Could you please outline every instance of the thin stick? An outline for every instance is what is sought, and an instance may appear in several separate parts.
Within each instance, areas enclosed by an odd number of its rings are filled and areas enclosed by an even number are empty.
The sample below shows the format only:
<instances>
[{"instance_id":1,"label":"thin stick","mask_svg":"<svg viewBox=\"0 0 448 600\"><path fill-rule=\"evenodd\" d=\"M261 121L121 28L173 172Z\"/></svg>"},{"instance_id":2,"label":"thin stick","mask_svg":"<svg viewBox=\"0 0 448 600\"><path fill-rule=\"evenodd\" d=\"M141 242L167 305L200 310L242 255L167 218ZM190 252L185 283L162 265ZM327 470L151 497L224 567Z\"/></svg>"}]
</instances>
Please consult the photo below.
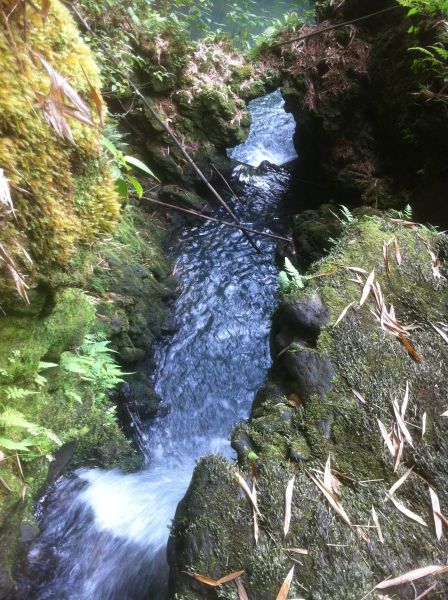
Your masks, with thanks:
<instances>
[{"instance_id":1,"label":"thin stick","mask_svg":"<svg viewBox=\"0 0 448 600\"><path fill-rule=\"evenodd\" d=\"M292 242L292 239L274 234L252 229L243 225L221 220L217 218L205 215L199 212L189 209L183 208L148 197L142 195L142 199L152 202L156 204L182 212L193 215L202 219L219 223L228 227L236 228L253 234L288 242Z\"/></svg>"},{"instance_id":2,"label":"thin stick","mask_svg":"<svg viewBox=\"0 0 448 600\"><path fill-rule=\"evenodd\" d=\"M183 146L169 126L167 122L162 120L135 83L126 75L122 72L118 61L110 54L105 46L97 39L100 46L107 57L119 70L122 76L140 99L156 121L162 126L172 139L190 165L209 190L218 201L226 210L232 218L235 223L239 226L239 221L236 215L220 195L210 183ZM69 9L73 10L82 24L91 34L96 35L87 22L75 6L71 4ZM239 227L242 230L243 234L257 253L261 253L260 249L250 237L247 232L247 228Z\"/></svg>"},{"instance_id":3,"label":"thin stick","mask_svg":"<svg viewBox=\"0 0 448 600\"><path fill-rule=\"evenodd\" d=\"M383 13L388 12L397 8L403 8L396 4L395 6L384 9L349 21L333 25L313 32L305 35L289 39L289 40L277 42L269 45L272 47L276 47L285 45L294 42L303 41L320 34L342 27L364 20L368 19Z\"/></svg>"},{"instance_id":4,"label":"thin stick","mask_svg":"<svg viewBox=\"0 0 448 600\"><path fill-rule=\"evenodd\" d=\"M227 180L217 168L213 163L212 167L222 180L236 201L240 202L240 200L233 190L232 188Z\"/></svg>"}]
</instances>

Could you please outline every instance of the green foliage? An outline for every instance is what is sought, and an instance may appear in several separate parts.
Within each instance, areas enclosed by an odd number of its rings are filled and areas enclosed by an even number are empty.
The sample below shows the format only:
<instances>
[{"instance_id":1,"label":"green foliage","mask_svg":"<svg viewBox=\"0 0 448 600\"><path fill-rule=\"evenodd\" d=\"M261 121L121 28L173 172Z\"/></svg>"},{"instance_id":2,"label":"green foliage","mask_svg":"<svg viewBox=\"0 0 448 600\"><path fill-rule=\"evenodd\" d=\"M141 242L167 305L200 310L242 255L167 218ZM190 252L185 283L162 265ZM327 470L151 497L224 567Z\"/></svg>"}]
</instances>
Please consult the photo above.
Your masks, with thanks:
<instances>
[{"instance_id":1,"label":"green foliage","mask_svg":"<svg viewBox=\"0 0 448 600\"><path fill-rule=\"evenodd\" d=\"M28 420L23 413L11 408L6 408L0 415L0 428L5 433L5 437L0 437L0 446L8 450L20 451L28 453L30 458L41 455L46 454L56 446L61 446L61 441L55 433L48 429ZM21 392L24 398L30 391L15 389L14 394Z\"/></svg>"},{"instance_id":2,"label":"green foliage","mask_svg":"<svg viewBox=\"0 0 448 600\"><path fill-rule=\"evenodd\" d=\"M62 354L60 367L64 370L79 376L80 380L89 384L89 388L94 392L96 403L101 403L107 399L107 392L123 381L123 377L127 373L123 373L119 366L113 358L113 351L108 346L110 342L99 335L90 334L86 336L84 341L76 353L68 352ZM82 399L77 395L74 399L78 402Z\"/></svg>"},{"instance_id":3,"label":"green foliage","mask_svg":"<svg viewBox=\"0 0 448 600\"><path fill-rule=\"evenodd\" d=\"M439 13L448 12L448 0L398 0L398 3L407 8L409 7L408 16L419 15L433 15Z\"/></svg>"},{"instance_id":4,"label":"green foliage","mask_svg":"<svg viewBox=\"0 0 448 600\"><path fill-rule=\"evenodd\" d=\"M285 260L285 270L279 273L279 282L282 293L290 293L296 291L305 287L305 281L311 278L309 276L303 275L295 268L290 259L286 257Z\"/></svg>"},{"instance_id":5,"label":"green foliage","mask_svg":"<svg viewBox=\"0 0 448 600\"><path fill-rule=\"evenodd\" d=\"M134 190L140 199L143 194L143 187L136 177L130 174L134 167L154 179L159 180L156 176L145 163L133 156L125 155L114 145L110 139L104 137L102 141L103 145L108 151L113 160L113 174L115 178L119 194L126 199L130 189Z\"/></svg>"},{"instance_id":6,"label":"green foliage","mask_svg":"<svg viewBox=\"0 0 448 600\"><path fill-rule=\"evenodd\" d=\"M357 221L356 220L356 219L348 208L344 205L340 205L340 208L341 216L338 215L332 211L331 210L332 213L339 222L344 226L346 226L352 224Z\"/></svg>"}]
</instances>

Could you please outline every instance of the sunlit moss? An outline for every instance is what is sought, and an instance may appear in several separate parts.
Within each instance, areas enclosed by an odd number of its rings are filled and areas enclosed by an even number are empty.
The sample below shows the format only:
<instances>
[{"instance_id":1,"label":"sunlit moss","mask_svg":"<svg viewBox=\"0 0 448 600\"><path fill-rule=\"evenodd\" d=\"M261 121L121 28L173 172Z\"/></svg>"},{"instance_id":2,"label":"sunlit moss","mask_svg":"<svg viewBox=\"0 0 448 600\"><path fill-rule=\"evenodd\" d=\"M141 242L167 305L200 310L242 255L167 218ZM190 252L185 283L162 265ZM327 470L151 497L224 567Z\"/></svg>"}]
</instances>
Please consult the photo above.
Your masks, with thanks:
<instances>
[{"instance_id":1,"label":"sunlit moss","mask_svg":"<svg viewBox=\"0 0 448 600\"><path fill-rule=\"evenodd\" d=\"M99 89L100 83L98 70L69 13L59 1L53 1L48 19L44 22L41 15L29 8L26 41L24 41L20 10L9 19L9 33L1 24L0 49L0 166L11 183L16 218L11 214L4 218L0 232L0 239L23 272L29 276L42 274L49 265L56 267L66 265L80 243L93 241L100 233L112 230L119 215L120 205L107 164L101 157L100 131L97 127L90 127L73 119L69 119L75 143L61 139L47 122L39 104L49 91L50 80L38 57L45 59L59 74L66 78L96 115L89 82ZM25 258L21 246L29 253L34 263L34 269Z\"/></svg>"}]
</instances>

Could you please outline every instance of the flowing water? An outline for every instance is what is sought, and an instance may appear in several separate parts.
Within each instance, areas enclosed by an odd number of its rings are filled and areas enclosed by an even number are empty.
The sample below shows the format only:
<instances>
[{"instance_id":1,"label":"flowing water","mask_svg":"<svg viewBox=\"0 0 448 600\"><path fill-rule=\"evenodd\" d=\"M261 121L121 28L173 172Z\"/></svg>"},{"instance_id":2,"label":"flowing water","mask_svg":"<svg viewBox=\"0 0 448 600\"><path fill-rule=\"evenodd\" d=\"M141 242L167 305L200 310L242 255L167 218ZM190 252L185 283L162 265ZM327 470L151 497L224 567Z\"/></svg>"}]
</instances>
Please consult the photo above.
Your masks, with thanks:
<instances>
[{"instance_id":1,"label":"flowing water","mask_svg":"<svg viewBox=\"0 0 448 600\"><path fill-rule=\"evenodd\" d=\"M257 255L238 230L209 222L181 227L173 237L171 248L181 292L174 309L179 330L172 337L159 343L155 351L155 388L172 410L148 426L138 423L140 448L146 459L146 469L133 474L124 474L117 470L82 469L57 481L40 505L39 514L41 533L29 550L21 598L40 600L156 600L166 598L168 572L165 555L170 523L178 503L186 491L196 460L204 454L218 452L232 458L228 437L233 425L247 417L254 394L263 381L269 365L268 342L271 312L274 306L278 271L274 263L275 242L267 237L256 240L262 253ZM240 197L234 208L242 222L255 228L276 233L283 233L285 220L284 205L290 178L287 169L251 168L239 164L234 171L232 182ZM232 151L231 155L254 165L265 159L281 164L294 157L290 141L295 125L284 115L280 93L275 93L252 103L253 131L245 146Z\"/></svg>"}]
</instances>

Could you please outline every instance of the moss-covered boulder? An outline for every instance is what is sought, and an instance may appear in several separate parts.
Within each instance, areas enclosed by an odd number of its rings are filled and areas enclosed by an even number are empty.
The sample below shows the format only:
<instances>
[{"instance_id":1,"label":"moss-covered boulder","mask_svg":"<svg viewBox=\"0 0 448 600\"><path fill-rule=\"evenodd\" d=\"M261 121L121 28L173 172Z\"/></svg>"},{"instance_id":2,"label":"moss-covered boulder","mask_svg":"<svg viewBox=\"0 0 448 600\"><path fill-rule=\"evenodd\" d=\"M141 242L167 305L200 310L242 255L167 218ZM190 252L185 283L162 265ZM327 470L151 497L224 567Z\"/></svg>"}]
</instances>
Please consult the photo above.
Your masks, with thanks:
<instances>
[{"instance_id":1,"label":"moss-covered boulder","mask_svg":"<svg viewBox=\"0 0 448 600\"><path fill-rule=\"evenodd\" d=\"M7 23L2 18L0 46L0 167L10 189L14 208L1 203L0 240L2 250L0 291L3 295L23 277L28 284L34 280L48 280L51 270L66 268L79 243L93 242L101 233L110 232L119 218L120 204L108 164L102 157L98 111L101 105L99 72L68 11L59 1L51 1L47 17L33 5L27 8L25 21L24 10L12 10ZM4 0L1 4L6 15L15 3ZM77 107L70 101L70 97L79 103Z\"/></svg>"},{"instance_id":2,"label":"moss-covered boulder","mask_svg":"<svg viewBox=\"0 0 448 600\"><path fill-rule=\"evenodd\" d=\"M446 398L446 328L448 239L444 234L387 217L369 216L345 225L342 237L327 257L311 266L307 288L284 293L273 323L273 363L267 383L258 394L248 423L239 425L233 437L239 456L236 467L215 456L203 459L198 466L186 496L179 506L173 526L170 547L173 589L182 598L239 598L233 583L210 589L184 572L197 573L217 579L233 571L244 570L243 581L250 599L274 600L290 568L295 566L290 596L317 599L383 597L374 587L382 581L428 565L445 565L448 547L445 534L439 535L429 489L438 496L442 514L448 510L447 480L448 420L441 414L448 409ZM433 584L440 595L448 594L446 574L387 589L396 598L413 598ZM236 468L251 486L256 481L260 530L258 544L254 539L253 508L236 480ZM285 490L294 476L290 526L285 535ZM330 454L332 478L324 477L324 466ZM407 473L401 485L388 497L391 486ZM372 506L379 521L379 531L372 515ZM302 548L302 554L288 548Z\"/></svg>"}]
</instances>

